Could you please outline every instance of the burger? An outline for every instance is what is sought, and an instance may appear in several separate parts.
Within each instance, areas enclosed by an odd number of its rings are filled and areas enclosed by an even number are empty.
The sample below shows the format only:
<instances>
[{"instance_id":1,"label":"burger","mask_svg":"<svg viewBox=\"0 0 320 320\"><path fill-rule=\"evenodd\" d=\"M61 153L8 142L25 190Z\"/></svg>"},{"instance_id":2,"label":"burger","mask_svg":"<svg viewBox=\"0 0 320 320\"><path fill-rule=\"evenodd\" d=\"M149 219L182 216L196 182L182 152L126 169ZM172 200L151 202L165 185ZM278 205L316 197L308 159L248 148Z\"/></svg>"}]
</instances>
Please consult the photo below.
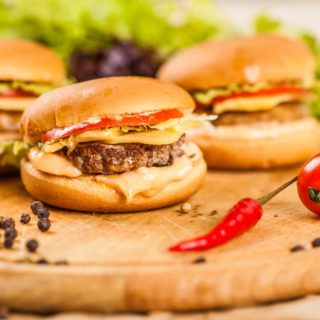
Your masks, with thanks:
<instances>
[{"instance_id":1,"label":"burger","mask_svg":"<svg viewBox=\"0 0 320 320\"><path fill-rule=\"evenodd\" d=\"M19 149L19 144L15 141L20 139L19 130L19 123L22 112L40 95L62 84L65 79L65 68L61 59L52 51L48 48L36 43L19 39L0 39L0 172L7 172L17 165L17 157L18 151L12 149Z\"/></svg>"},{"instance_id":2,"label":"burger","mask_svg":"<svg viewBox=\"0 0 320 320\"><path fill-rule=\"evenodd\" d=\"M216 120L204 123L202 127L189 131L189 138L200 146L209 167L216 168L233 168L237 169L266 168L295 164L304 160L319 150L319 130L317 121L310 116L308 106L310 101L315 69L315 62L310 52L301 42L283 36L262 35L258 36L234 38L216 41L210 41L193 46L175 54L164 63L158 72L159 79L177 84L191 93L197 105L197 112L217 115Z\"/></svg>"},{"instance_id":3,"label":"burger","mask_svg":"<svg viewBox=\"0 0 320 320\"><path fill-rule=\"evenodd\" d=\"M23 183L27 191L34 197L47 203L58 207L83 211L106 212L117 212L138 211L162 207L180 202L192 195L200 186L206 172L206 165L201 152L195 144L186 141L184 131L194 123L191 114L194 108L194 101L187 92L177 86L154 79L141 77L109 77L83 82L56 89L41 96L24 113L22 119L22 127L24 142L31 146L27 156L21 163L21 174Z\"/></svg>"}]
</instances>

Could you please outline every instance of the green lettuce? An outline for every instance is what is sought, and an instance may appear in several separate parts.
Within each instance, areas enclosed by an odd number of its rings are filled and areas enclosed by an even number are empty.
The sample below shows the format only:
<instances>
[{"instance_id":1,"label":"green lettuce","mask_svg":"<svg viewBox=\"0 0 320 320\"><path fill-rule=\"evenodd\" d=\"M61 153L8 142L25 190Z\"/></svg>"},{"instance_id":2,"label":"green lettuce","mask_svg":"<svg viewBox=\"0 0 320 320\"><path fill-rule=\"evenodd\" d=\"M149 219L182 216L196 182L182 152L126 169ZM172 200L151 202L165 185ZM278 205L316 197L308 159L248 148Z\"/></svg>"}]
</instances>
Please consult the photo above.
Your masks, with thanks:
<instances>
[{"instance_id":1,"label":"green lettuce","mask_svg":"<svg viewBox=\"0 0 320 320\"><path fill-rule=\"evenodd\" d=\"M260 82L255 84L247 84L241 85L233 84L226 87L216 88L211 88L207 90L203 91L194 91L193 94L194 98L199 102L203 104L207 104L211 102L213 98L224 96L228 96L231 94L241 92L257 92L264 89L270 88L274 86L270 83L264 82ZM309 88L311 84L299 82L298 81L294 83L290 83L291 86L293 86Z\"/></svg>"},{"instance_id":2,"label":"green lettuce","mask_svg":"<svg viewBox=\"0 0 320 320\"><path fill-rule=\"evenodd\" d=\"M41 42L53 48L67 60L74 48L80 48L84 50L93 50L100 47L106 47L114 36L124 39L133 39L139 46L150 46L155 48L165 55L181 48L208 38L225 36L235 32L232 24L222 15L212 0L190 0L186 2L173 0L109 0L105 1L97 0L29 0L0 1L0 36L21 37L31 39Z\"/></svg>"},{"instance_id":3,"label":"green lettuce","mask_svg":"<svg viewBox=\"0 0 320 320\"><path fill-rule=\"evenodd\" d=\"M11 82L0 82L0 92L4 92L12 88L13 89L20 89L26 92L34 93L36 95L40 95L54 88L54 86L49 84L45 84L29 82L17 81L13 81Z\"/></svg>"},{"instance_id":4,"label":"green lettuce","mask_svg":"<svg viewBox=\"0 0 320 320\"><path fill-rule=\"evenodd\" d=\"M12 166L19 167L19 165L20 161L25 154L28 149L27 145L21 141L6 141L0 143L0 164L3 165L8 165Z\"/></svg>"}]
</instances>

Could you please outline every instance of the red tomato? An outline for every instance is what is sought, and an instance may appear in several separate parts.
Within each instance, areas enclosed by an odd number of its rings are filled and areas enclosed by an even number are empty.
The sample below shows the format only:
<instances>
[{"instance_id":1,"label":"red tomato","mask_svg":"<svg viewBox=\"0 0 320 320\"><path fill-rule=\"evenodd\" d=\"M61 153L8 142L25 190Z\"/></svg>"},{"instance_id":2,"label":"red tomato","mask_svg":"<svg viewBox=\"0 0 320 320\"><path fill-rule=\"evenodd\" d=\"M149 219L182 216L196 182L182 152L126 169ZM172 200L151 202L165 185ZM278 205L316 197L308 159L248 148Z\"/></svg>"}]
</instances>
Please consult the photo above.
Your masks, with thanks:
<instances>
[{"instance_id":1,"label":"red tomato","mask_svg":"<svg viewBox=\"0 0 320 320\"><path fill-rule=\"evenodd\" d=\"M0 92L0 98L11 98L18 97L16 98L23 97L36 97L36 95L35 94L30 92L26 92L20 89L15 89L11 88L4 92Z\"/></svg>"},{"instance_id":2,"label":"red tomato","mask_svg":"<svg viewBox=\"0 0 320 320\"><path fill-rule=\"evenodd\" d=\"M209 105L204 105L198 102L197 105L198 108L205 108L215 104L223 102L230 99L239 98L247 98L272 95L284 94L303 95L307 94L311 91L309 89L294 87L286 86L283 86L279 87L275 87L259 90L261 91L254 92L250 92L246 91L231 93L230 95L226 96L220 96L213 98L213 99Z\"/></svg>"},{"instance_id":3,"label":"red tomato","mask_svg":"<svg viewBox=\"0 0 320 320\"><path fill-rule=\"evenodd\" d=\"M320 215L320 154L318 154L312 158L304 164L298 176L297 185L298 193L301 201L309 210L318 215Z\"/></svg>"},{"instance_id":4,"label":"red tomato","mask_svg":"<svg viewBox=\"0 0 320 320\"><path fill-rule=\"evenodd\" d=\"M174 118L179 118L183 117L183 113L177 109L168 109L150 113L130 114L121 115L113 117L106 118L88 122L88 121L83 122L70 126L62 128L57 128L43 133L42 138L42 142L52 141L57 139L61 139L90 130L99 129L113 126L133 126L148 125L160 123Z\"/></svg>"}]
</instances>

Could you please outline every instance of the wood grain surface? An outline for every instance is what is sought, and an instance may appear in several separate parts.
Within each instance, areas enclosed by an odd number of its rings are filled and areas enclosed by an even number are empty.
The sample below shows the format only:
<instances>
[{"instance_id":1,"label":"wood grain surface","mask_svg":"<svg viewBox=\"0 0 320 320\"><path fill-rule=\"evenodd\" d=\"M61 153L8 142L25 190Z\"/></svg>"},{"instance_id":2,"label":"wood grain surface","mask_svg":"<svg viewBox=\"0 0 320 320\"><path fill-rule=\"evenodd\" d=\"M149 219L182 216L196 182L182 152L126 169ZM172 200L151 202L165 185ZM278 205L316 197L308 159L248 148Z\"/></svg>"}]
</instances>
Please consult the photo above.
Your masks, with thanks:
<instances>
[{"instance_id":1,"label":"wood grain surface","mask_svg":"<svg viewBox=\"0 0 320 320\"><path fill-rule=\"evenodd\" d=\"M77 313L62 313L46 316L41 316L22 314L12 314L9 320L41 320L45 319L52 320L258 320L319 320L319 312L320 296L310 296L308 297L287 302L277 303L261 306L246 307L229 310L221 310L217 311L184 313L158 312L153 312L146 314L99 314Z\"/></svg>"},{"instance_id":2,"label":"wood grain surface","mask_svg":"<svg viewBox=\"0 0 320 320\"><path fill-rule=\"evenodd\" d=\"M188 214L179 213L179 206L142 213L120 214L86 214L55 209L51 210L52 227L48 233L41 233L37 228L35 215L29 225L23 226L18 222L19 237L13 250L0 249L0 303L14 310L41 312L64 311L85 311L89 312L169 310L175 311L202 310L213 308L240 306L302 296L320 291L320 276L318 264L320 257L320 249L310 249L302 252L290 253L289 248L298 243L309 245L311 240L320 235L320 220L305 210L299 202L294 185L266 206L262 221L246 235L220 248L202 253L174 254L168 252L167 247L175 242L208 230L222 218L228 208L241 197L259 197L296 174L297 168L284 171L262 172L210 172L202 189L189 201L194 209ZM19 219L22 212L30 212L31 198L26 194L18 177L0 179L0 194L1 214ZM40 241L39 254L28 254L24 248L25 241L34 237ZM51 265L37 265L31 262L43 257L50 261ZM57 266L53 264L60 260L68 260L69 266ZM192 262L199 257L205 257L206 263L197 264Z\"/></svg>"}]
</instances>

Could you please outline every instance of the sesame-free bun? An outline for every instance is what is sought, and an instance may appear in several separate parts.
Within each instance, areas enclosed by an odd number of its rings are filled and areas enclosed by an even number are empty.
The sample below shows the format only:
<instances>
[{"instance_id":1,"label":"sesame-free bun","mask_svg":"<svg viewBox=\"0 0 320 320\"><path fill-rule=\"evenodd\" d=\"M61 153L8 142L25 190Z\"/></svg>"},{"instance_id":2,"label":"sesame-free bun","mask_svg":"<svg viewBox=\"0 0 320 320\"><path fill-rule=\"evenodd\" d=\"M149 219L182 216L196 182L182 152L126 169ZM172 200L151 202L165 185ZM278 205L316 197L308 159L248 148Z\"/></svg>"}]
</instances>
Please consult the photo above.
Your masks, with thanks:
<instances>
[{"instance_id":1,"label":"sesame-free bun","mask_svg":"<svg viewBox=\"0 0 320 320\"><path fill-rule=\"evenodd\" d=\"M313 79L315 70L315 62L310 52L304 44L297 40L283 36L275 35L257 35L259 36L230 38L230 39L210 41L195 45L174 54L160 67L157 75L159 79L177 84L187 90L206 89L214 87L223 87L233 84L253 84L259 82L266 82L277 83L285 81L296 80L309 81Z\"/></svg>"},{"instance_id":2,"label":"sesame-free bun","mask_svg":"<svg viewBox=\"0 0 320 320\"><path fill-rule=\"evenodd\" d=\"M149 197L137 195L129 202L113 189L105 184L97 182L93 176L83 176L76 178L69 178L47 174L37 170L33 166L28 160L22 160L21 165L21 175L23 183L26 189L33 197L51 205L63 208L82 211L103 212L126 212L147 210L166 206L178 203L185 200L198 190L202 183L206 172L206 164L202 157L194 163L192 171L181 180L172 182L167 185L157 193Z\"/></svg>"},{"instance_id":3,"label":"sesame-free bun","mask_svg":"<svg viewBox=\"0 0 320 320\"><path fill-rule=\"evenodd\" d=\"M78 83L56 89L44 94L33 102L30 108L27 109L22 118L22 128L24 133L30 141L36 142L40 139L41 133L59 127L70 126L89 119L98 117L102 118L130 113L136 113L176 108L180 109L183 113L191 113L194 108L194 103L192 98L187 92L175 85L163 82L155 79L142 77L109 77Z\"/></svg>"},{"instance_id":4,"label":"sesame-free bun","mask_svg":"<svg viewBox=\"0 0 320 320\"><path fill-rule=\"evenodd\" d=\"M16 39L0 38L0 81L12 81L16 80L30 82L34 82L47 83L55 85L60 85L65 78L66 71L62 59L50 49L44 46L34 42L20 39Z\"/></svg>"},{"instance_id":5,"label":"sesame-free bun","mask_svg":"<svg viewBox=\"0 0 320 320\"><path fill-rule=\"evenodd\" d=\"M260 126L246 125L219 126L215 127L207 126L189 131L187 135L188 139L198 144L203 153L209 168L246 169L263 169L296 164L304 161L315 153L319 152L320 144L320 130L319 123L315 120L311 118L306 118L302 120L283 123L266 123Z\"/></svg>"}]
</instances>

